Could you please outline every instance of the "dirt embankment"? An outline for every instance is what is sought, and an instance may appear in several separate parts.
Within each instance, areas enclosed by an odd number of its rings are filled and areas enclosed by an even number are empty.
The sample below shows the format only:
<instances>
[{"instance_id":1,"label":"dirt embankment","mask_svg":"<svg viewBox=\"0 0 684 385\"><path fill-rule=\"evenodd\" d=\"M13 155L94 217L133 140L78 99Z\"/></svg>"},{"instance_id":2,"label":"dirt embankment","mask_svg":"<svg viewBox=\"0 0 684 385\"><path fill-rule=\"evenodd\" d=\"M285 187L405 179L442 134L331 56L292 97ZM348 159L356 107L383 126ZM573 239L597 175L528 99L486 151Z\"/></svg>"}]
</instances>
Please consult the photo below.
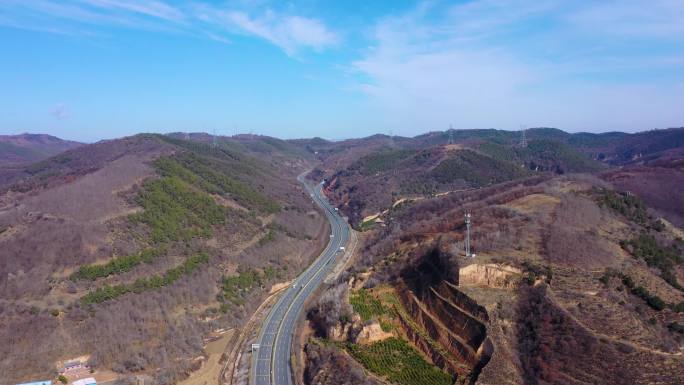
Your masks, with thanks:
<instances>
[{"instance_id":1,"label":"dirt embankment","mask_svg":"<svg viewBox=\"0 0 684 385\"><path fill-rule=\"evenodd\" d=\"M483 286L495 288L510 289L514 288L519 277L522 273L520 269L510 266L489 263L487 264L472 264L464 267L459 270L459 286Z\"/></svg>"},{"instance_id":2,"label":"dirt embankment","mask_svg":"<svg viewBox=\"0 0 684 385\"><path fill-rule=\"evenodd\" d=\"M179 385L212 385L217 383L222 368L221 361L221 357L235 331L234 329L230 331L226 332L214 340L208 343L205 348L206 357L202 357L202 363L200 369L191 373L191 375L186 379L180 382Z\"/></svg>"},{"instance_id":3,"label":"dirt embankment","mask_svg":"<svg viewBox=\"0 0 684 385\"><path fill-rule=\"evenodd\" d=\"M491 357L493 347L487 336L487 323L489 318L486 310L460 291L442 275L439 261L434 254L427 254L418 264L407 269L402 275L402 279L396 287L399 298L411 319L402 321L407 337L437 365L458 377L466 376L474 379ZM413 322L423 333L416 330L412 325Z\"/></svg>"}]
</instances>

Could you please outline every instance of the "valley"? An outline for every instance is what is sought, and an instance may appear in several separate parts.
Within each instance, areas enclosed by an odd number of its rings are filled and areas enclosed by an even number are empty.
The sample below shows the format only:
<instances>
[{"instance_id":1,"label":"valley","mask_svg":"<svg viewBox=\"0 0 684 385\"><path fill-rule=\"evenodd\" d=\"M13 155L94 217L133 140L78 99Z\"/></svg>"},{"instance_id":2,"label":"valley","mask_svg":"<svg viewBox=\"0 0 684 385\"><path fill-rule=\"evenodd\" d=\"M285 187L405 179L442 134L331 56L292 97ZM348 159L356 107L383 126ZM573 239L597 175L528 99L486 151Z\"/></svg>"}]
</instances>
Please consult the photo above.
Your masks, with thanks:
<instances>
[{"instance_id":1,"label":"valley","mask_svg":"<svg viewBox=\"0 0 684 385\"><path fill-rule=\"evenodd\" d=\"M0 100L0 385L684 385L684 78L684 1L480 0L338 1L287 0L0 0Z\"/></svg>"},{"instance_id":2,"label":"valley","mask_svg":"<svg viewBox=\"0 0 684 385\"><path fill-rule=\"evenodd\" d=\"M553 129L530 129L523 148L515 133L496 130L437 132L410 138L379 136L335 142L316 139L284 140L250 135L216 138L206 134L146 134L81 146L2 174L0 219L0 304L1 367L7 384L68 374L65 363L75 360L103 382L171 384L416 384L674 383L683 380L684 266L678 182L684 174L680 157L682 128L638 134L569 134ZM471 256L464 255L466 213L472 214Z\"/></svg>"}]
</instances>

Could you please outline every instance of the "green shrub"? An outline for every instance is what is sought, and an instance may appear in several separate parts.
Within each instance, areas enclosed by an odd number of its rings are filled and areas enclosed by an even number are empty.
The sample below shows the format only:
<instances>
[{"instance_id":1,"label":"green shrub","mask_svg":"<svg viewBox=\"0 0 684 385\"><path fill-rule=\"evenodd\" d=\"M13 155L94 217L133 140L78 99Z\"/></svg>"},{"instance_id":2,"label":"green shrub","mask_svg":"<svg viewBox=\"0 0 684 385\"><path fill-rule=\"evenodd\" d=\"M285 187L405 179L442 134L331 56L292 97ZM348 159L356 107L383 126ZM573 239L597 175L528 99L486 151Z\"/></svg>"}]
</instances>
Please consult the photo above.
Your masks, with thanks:
<instances>
[{"instance_id":1,"label":"green shrub","mask_svg":"<svg viewBox=\"0 0 684 385\"><path fill-rule=\"evenodd\" d=\"M244 304L245 298L254 287L263 286L264 282L270 280L279 275L278 270L270 266L264 269L263 274L256 270L251 269L241 272L236 275L222 278L221 286L222 290L219 299L220 302L227 301L226 306L230 304L236 305L240 305Z\"/></svg>"},{"instance_id":2,"label":"green shrub","mask_svg":"<svg viewBox=\"0 0 684 385\"><path fill-rule=\"evenodd\" d=\"M651 295L643 286L639 286L634 288L631 292L635 295L641 298L652 308L657 311L661 311L666 307L666 303L662 299L656 295Z\"/></svg>"},{"instance_id":3,"label":"green shrub","mask_svg":"<svg viewBox=\"0 0 684 385\"><path fill-rule=\"evenodd\" d=\"M633 222L640 224L645 224L649 217L646 210L646 206L641 199L631 194L605 189L600 189L599 194L598 201L600 205L605 206L621 214Z\"/></svg>"},{"instance_id":4,"label":"green shrub","mask_svg":"<svg viewBox=\"0 0 684 385\"><path fill-rule=\"evenodd\" d=\"M227 168L210 160L191 153L185 153L170 157L162 157L156 160L154 164L158 172L165 177L178 178L210 194L216 194L228 196L243 206L266 213L273 213L279 211L280 207L277 202L256 190L247 184L224 172Z\"/></svg>"},{"instance_id":5,"label":"green shrub","mask_svg":"<svg viewBox=\"0 0 684 385\"><path fill-rule=\"evenodd\" d=\"M257 245L262 246L275 240L277 233L273 228L270 228L266 234L262 237L259 240Z\"/></svg>"},{"instance_id":6,"label":"green shrub","mask_svg":"<svg viewBox=\"0 0 684 385\"><path fill-rule=\"evenodd\" d=\"M635 258L642 259L646 262L649 267L655 267L659 269L661 277L673 287L679 290L684 290L677 280L674 271L675 265L682 263L682 257L679 250L675 247L662 247L652 235L643 232L630 240L621 242L621 246L630 252Z\"/></svg>"},{"instance_id":7,"label":"green shrub","mask_svg":"<svg viewBox=\"0 0 684 385\"><path fill-rule=\"evenodd\" d=\"M58 382L59 380L62 384L66 384L68 383L68 379L63 375L59 375L58 378Z\"/></svg>"},{"instance_id":8,"label":"green shrub","mask_svg":"<svg viewBox=\"0 0 684 385\"><path fill-rule=\"evenodd\" d=\"M89 304L100 303L114 299L120 296L131 292L138 294L148 290L157 289L171 284L180 279L183 275L187 275L198 269L203 264L209 262L209 256L205 253L201 253L188 258L179 266L168 270L162 275L154 275L148 278L139 278L133 284L105 285L88 293L80 299L85 304Z\"/></svg>"},{"instance_id":9,"label":"green shrub","mask_svg":"<svg viewBox=\"0 0 684 385\"><path fill-rule=\"evenodd\" d=\"M380 301L369 294L367 290L361 289L350 295L350 303L354 311L360 315L363 321L367 321L373 318L387 313L387 309Z\"/></svg>"},{"instance_id":10,"label":"green shrub","mask_svg":"<svg viewBox=\"0 0 684 385\"><path fill-rule=\"evenodd\" d=\"M497 160L517 164L525 164L532 170L553 171L558 173L595 171L600 169L602 166L571 146L556 140L544 139L530 140L527 147L514 147L489 141L484 142L477 147L479 151L488 155Z\"/></svg>"},{"instance_id":11,"label":"green shrub","mask_svg":"<svg viewBox=\"0 0 684 385\"><path fill-rule=\"evenodd\" d=\"M161 247L157 248L151 248L145 249L136 254L117 257L105 264L97 265L83 265L75 272L70 277L71 280L87 279L93 281L99 278L103 278L111 275L118 274L130 271L136 266L142 263L150 263L157 258L165 253L165 248Z\"/></svg>"},{"instance_id":12,"label":"green shrub","mask_svg":"<svg viewBox=\"0 0 684 385\"><path fill-rule=\"evenodd\" d=\"M146 223L151 229L151 239L157 243L187 239L194 237L210 237L213 233L213 226L223 224L231 210L216 203L213 198L206 193L198 190L177 177L162 177L145 183L142 191L138 197L138 203L145 209L142 213L134 214L131 219L135 222Z\"/></svg>"},{"instance_id":13,"label":"green shrub","mask_svg":"<svg viewBox=\"0 0 684 385\"><path fill-rule=\"evenodd\" d=\"M428 175L433 178L438 182L445 184L453 183L461 180L475 186L482 186L491 183L499 183L528 175L527 171L512 163L501 161L475 152L470 150L463 150L456 153L439 163Z\"/></svg>"},{"instance_id":14,"label":"green shrub","mask_svg":"<svg viewBox=\"0 0 684 385\"><path fill-rule=\"evenodd\" d=\"M631 277L616 270L610 269L606 269L606 270L600 279L606 285L611 277L619 277L624 285L630 292L632 294L642 299L652 308L657 311L660 311L668 307L677 312L680 304L684 312L684 302L676 305L667 303L658 296L650 293L647 289L642 286L637 286ZM621 290L620 286L617 290Z\"/></svg>"},{"instance_id":15,"label":"green shrub","mask_svg":"<svg viewBox=\"0 0 684 385\"><path fill-rule=\"evenodd\" d=\"M415 153L415 151L409 150L385 150L383 151L377 152L364 156L353 163L350 167L350 169L358 170L365 175L369 175L384 171L390 170L394 168L403 160L408 158Z\"/></svg>"},{"instance_id":16,"label":"green shrub","mask_svg":"<svg viewBox=\"0 0 684 385\"><path fill-rule=\"evenodd\" d=\"M359 226L359 231L363 232L366 231L373 229L375 226L375 219L374 219L363 222L361 222Z\"/></svg>"},{"instance_id":17,"label":"green shrub","mask_svg":"<svg viewBox=\"0 0 684 385\"><path fill-rule=\"evenodd\" d=\"M547 265L542 265L526 260L522 262L522 266L523 270L527 275L523 279L529 284L533 284L537 279L544 278L547 283L550 283L553 277L553 271L551 267Z\"/></svg>"},{"instance_id":18,"label":"green shrub","mask_svg":"<svg viewBox=\"0 0 684 385\"><path fill-rule=\"evenodd\" d=\"M384 332L389 332L393 330L393 326L392 323L381 319L379 323L381 328Z\"/></svg>"}]
</instances>

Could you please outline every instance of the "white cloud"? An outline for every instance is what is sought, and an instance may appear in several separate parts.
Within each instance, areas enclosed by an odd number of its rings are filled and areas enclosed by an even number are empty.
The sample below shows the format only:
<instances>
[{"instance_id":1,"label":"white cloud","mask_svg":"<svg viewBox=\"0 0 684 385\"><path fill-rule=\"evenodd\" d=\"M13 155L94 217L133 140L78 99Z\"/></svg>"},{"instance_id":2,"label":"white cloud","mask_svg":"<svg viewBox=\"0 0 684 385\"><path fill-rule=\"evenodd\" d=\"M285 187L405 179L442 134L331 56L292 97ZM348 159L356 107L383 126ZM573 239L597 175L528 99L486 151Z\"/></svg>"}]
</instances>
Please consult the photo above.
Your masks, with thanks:
<instances>
[{"instance_id":1,"label":"white cloud","mask_svg":"<svg viewBox=\"0 0 684 385\"><path fill-rule=\"evenodd\" d=\"M225 43L230 40L224 35L233 34L252 35L263 39L280 48L289 55L294 55L305 48L320 51L339 42L339 36L329 29L322 20L295 14L292 7L288 7L288 12L262 11L264 7L255 5L250 2L236 2L221 6L205 2L197 2L174 5L164 1L102 0L70 0L62 1L38 0L2 0L0 6L4 18L0 20L0 24L17 28L41 31L66 31L77 32L82 35L92 35L94 30L103 25L115 25L129 28L189 34Z\"/></svg>"},{"instance_id":2,"label":"white cloud","mask_svg":"<svg viewBox=\"0 0 684 385\"><path fill-rule=\"evenodd\" d=\"M676 104L684 98L684 74L680 74L678 81L664 82L651 79L652 69L681 71L684 52L672 49L645 55L630 48L632 36L618 39L602 31L614 25L627 24L622 20L602 20L601 28L592 30L585 16L575 16L593 7L565 1L524 2L519 0L479 0L444 8L440 4L424 3L411 12L381 19L373 29L373 45L362 57L350 64L360 80L356 88L367 96L369 104L382 116L387 116L390 124L406 133L445 128L451 123L460 128L488 127L515 128L520 124L558 126L569 130L642 129L656 126L681 125L684 121L684 113ZM635 22L631 28L635 34L640 25L645 32L639 37L654 39L651 20L660 19L675 34L677 30L673 23L677 14L663 15L665 7L662 12L652 15L642 24ZM630 9L615 12L630 13Z\"/></svg>"},{"instance_id":3,"label":"white cloud","mask_svg":"<svg viewBox=\"0 0 684 385\"><path fill-rule=\"evenodd\" d=\"M250 17L246 12L238 11L216 12L219 17L219 21L224 23L225 28L237 28L240 32L262 38L281 48L291 56L302 48L310 48L320 50L338 43L339 39L337 35L329 30L321 21L314 19L298 16L293 16L277 14L269 10L259 17Z\"/></svg>"},{"instance_id":4,"label":"white cloud","mask_svg":"<svg viewBox=\"0 0 684 385\"><path fill-rule=\"evenodd\" d=\"M680 0L650 0L646 2L639 0L623 0L618 2L607 1L595 2L587 2L586 6L582 7L567 15L567 20L575 26L610 36L623 35L634 37L654 37L672 39L684 39L684 3Z\"/></svg>"}]
</instances>

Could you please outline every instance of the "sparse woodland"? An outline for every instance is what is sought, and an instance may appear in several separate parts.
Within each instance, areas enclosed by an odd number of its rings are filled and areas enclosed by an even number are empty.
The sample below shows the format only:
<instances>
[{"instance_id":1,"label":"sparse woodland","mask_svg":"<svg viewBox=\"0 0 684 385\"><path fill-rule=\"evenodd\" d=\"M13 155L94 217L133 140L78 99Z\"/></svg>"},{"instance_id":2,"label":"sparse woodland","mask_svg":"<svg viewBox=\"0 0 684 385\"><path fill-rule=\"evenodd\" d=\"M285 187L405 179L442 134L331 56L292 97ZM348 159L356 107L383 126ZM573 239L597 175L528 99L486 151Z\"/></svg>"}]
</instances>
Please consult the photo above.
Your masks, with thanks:
<instances>
[{"instance_id":1,"label":"sparse woodland","mask_svg":"<svg viewBox=\"0 0 684 385\"><path fill-rule=\"evenodd\" d=\"M316 165L309 178L326 178L329 198L364 233L353 264L309 304L306 315L312 334L304 346L306 384L449 383L507 384L616 383L681 383L684 361L678 353L684 346L684 263L679 186L684 174L676 144L682 130L626 135L569 134L553 129L530 130L528 147L519 147L517 134L495 130L439 132L408 138L381 136L336 142L319 139L286 141L256 136L222 138L214 147L208 135L141 135L79 147L0 176L0 359L1 385L56 375L55 361L88 354L92 368L115 370L126 384L138 374L151 375L157 385L174 384L196 368L209 332L241 325L265 297L272 285L293 277L306 267L327 234L326 221L296 181L297 174ZM464 215L469 212L473 214L472 248L476 258L464 258ZM367 342L369 328L384 337ZM666 199L654 192L653 185L661 186ZM375 214L378 219L362 223L363 217ZM648 187L637 182L647 175Z\"/></svg>"},{"instance_id":2,"label":"sparse woodland","mask_svg":"<svg viewBox=\"0 0 684 385\"><path fill-rule=\"evenodd\" d=\"M316 342L341 339L354 343L360 332L350 318L365 322L379 317L371 309L374 300L358 302L365 290L398 290L403 271L437 249L451 269L441 269L454 282L458 282L460 269L472 263L518 270L504 280L486 279L461 289L489 313L486 327L494 353L475 378L456 377L458 382L486 384L635 383L677 383L684 380L684 360L677 354L684 346L684 295L680 287L684 275L681 230L670 224L679 220L681 207L653 199L648 190L642 199L639 188L629 192L619 188L625 183L604 165L591 164L569 148L533 146L526 152L508 150L506 146L492 145L480 150L501 161L518 160L530 153L545 154L546 166L538 161L526 164L536 172L487 185L434 197L434 190L417 193L425 197L390 207L392 202L409 195L399 185L408 179L405 172L420 150L404 150L411 145L395 142L397 148L360 158L341 172L329 174L331 195L353 221L388 208L379 218L383 221L359 227L368 235L359 257L347 276L326 290L307 315L316 335L309 342L311 369L324 367L330 370L348 362L345 345ZM642 176L650 169L658 175L682 177L681 163L671 162L668 154L659 160L635 168ZM472 246L478 257L471 261L463 257L464 213L473 212ZM366 371L385 378L394 374L377 369L367 356L351 354ZM604 153L602 159L617 163L630 161ZM381 201L371 191L380 184L386 197ZM575 167L584 167L593 174L567 174ZM424 341L413 345L432 358ZM415 343L415 336L405 330L398 335ZM304 378L311 384L334 383L321 381L309 375ZM554 156L565 159L551 167ZM622 175L630 175L630 165L623 168ZM349 317L347 303L355 306ZM327 366L319 361L327 356ZM376 342L358 348L371 348Z\"/></svg>"},{"instance_id":3,"label":"sparse woodland","mask_svg":"<svg viewBox=\"0 0 684 385\"><path fill-rule=\"evenodd\" d=\"M99 151L86 147L30 167L29 177L3 187L12 194L15 203L2 213L2 244L5 252L0 260L0 356L0 368L4 375L0 383L13 383L40 377L51 378L56 372L55 361L88 354L92 368L113 370L125 377L143 373L153 376L157 384L173 384L197 366L193 359L200 356L209 331L240 325L259 303L272 284L294 276L307 264L325 222L294 178L306 162L306 154L271 140L258 148L247 142L225 142L217 147L165 137L145 135L96 145ZM69 200L72 189L82 201ZM90 189L84 197L75 190Z\"/></svg>"}]
</instances>

